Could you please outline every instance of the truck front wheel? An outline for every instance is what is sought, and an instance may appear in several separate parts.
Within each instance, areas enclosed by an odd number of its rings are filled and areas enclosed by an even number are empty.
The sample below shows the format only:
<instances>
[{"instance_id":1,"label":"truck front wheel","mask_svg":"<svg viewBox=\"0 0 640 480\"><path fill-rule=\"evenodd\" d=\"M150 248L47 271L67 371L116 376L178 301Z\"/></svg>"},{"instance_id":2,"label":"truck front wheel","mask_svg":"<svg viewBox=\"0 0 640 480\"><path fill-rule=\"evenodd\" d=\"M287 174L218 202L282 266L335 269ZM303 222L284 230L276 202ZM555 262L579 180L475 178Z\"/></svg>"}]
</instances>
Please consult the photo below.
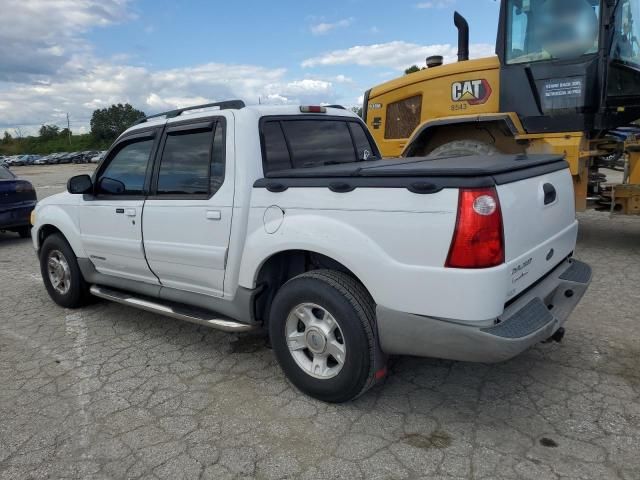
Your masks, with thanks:
<instances>
[{"instance_id":1,"label":"truck front wheel","mask_svg":"<svg viewBox=\"0 0 640 480\"><path fill-rule=\"evenodd\" d=\"M363 286L356 280L345 273L329 270L315 270L295 277L282 286L275 297L270 314L269 332L274 352L287 378L302 392L322 401L337 403L348 401L360 396L374 384L375 344L374 329L375 321L375 310L373 301Z\"/></svg>"},{"instance_id":2,"label":"truck front wheel","mask_svg":"<svg viewBox=\"0 0 640 480\"><path fill-rule=\"evenodd\" d=\"M60 234L52 234L46 238L40 250L40 264L42 277L46 288L53 301L64 308L77 308L86 305L90 297L89 288L83 277L77 262L77 258L67 241Z\"/></svg>"}]
</instances>

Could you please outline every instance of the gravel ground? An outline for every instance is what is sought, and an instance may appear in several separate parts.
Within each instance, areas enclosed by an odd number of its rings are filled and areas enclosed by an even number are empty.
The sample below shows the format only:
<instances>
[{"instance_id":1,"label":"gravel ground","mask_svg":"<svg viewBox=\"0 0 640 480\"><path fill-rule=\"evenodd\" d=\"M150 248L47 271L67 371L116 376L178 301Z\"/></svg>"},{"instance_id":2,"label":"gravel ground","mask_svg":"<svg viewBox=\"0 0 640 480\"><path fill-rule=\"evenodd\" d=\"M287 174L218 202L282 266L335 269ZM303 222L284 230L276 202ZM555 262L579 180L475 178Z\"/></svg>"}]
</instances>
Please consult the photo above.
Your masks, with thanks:
<instances>
[{"instance_id":1,"label":"gravel ground","mask_svg":"<svg viewBox=\"0 0 640 480\"><path fill-rule=\"evenodd\" d=\"M77 312L56 307L45 292L31 243L12 234L0 234L0 446L0 479L65 478L177 478L432 479L640 479L640 288L640 218L614 218L593 212L579 216L582 224L578 257L592 264L596 280L569 322L564 344L541 345L507 363L490 366L428 359L392 358L390 378L360 399L347 405L326 405L303 396L286 382L262 337L229 335L102 301ZM91 170L93 166L59 166L15 169L34 182L43 196L62 190L71 173Z\"/></svg>"}]
</instances>

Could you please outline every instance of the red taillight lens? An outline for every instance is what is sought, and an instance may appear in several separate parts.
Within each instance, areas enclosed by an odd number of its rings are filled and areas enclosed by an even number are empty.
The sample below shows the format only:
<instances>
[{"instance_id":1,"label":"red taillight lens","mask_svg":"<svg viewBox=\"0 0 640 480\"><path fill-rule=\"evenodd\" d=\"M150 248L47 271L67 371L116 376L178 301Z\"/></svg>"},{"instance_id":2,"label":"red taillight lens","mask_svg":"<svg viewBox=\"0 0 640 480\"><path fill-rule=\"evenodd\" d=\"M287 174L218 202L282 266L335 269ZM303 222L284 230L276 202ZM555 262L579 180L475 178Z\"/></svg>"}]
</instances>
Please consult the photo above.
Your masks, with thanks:
<instances>
[{"instance_id":1,"label":"red taillight lens","mask_svg":"<svg viewBox=\"0 0 640 480\"><path fill-rule=\"evenodd\" d=\"M497 193L493 187L484 189L460 189L458 210L456 226L447 261L445 266L449 268L474 269L488 268L500 265L505 262L503 225L502 214Z\"/></svg>"}]
</instances>

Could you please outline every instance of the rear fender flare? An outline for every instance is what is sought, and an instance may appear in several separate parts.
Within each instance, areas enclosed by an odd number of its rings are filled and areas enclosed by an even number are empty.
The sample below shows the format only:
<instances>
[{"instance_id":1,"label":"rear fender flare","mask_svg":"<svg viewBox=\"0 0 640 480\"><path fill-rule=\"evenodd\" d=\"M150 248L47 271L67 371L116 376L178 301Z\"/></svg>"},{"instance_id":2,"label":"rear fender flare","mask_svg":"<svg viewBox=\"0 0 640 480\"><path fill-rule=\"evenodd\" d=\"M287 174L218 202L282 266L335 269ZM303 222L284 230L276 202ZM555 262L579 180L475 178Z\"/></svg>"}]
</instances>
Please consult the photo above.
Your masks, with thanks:
<instances>
[{"instance_id":1,"label":"rear fender flare","mask_svg":"<svg viewBox=\"0 0 640 480\"><path fill-rule=\"evenodd\" d=\"M247 288L255 288L258 274L266 261L274 255L291 250L312 252L323 255L341 264L352 272L365 287L376 301L384 296L380 289L384 287L384 281L375 273L385 266L389 267L396 263L372 238L351 225L335 219L309 212L304 214L287 217L279 232L286 232L286 236L279 234L267 234L262 225L249 233L245 246L239 273L239 286ZM377 268L371 268L372 263Z\"/></svg>"}]
</instances>

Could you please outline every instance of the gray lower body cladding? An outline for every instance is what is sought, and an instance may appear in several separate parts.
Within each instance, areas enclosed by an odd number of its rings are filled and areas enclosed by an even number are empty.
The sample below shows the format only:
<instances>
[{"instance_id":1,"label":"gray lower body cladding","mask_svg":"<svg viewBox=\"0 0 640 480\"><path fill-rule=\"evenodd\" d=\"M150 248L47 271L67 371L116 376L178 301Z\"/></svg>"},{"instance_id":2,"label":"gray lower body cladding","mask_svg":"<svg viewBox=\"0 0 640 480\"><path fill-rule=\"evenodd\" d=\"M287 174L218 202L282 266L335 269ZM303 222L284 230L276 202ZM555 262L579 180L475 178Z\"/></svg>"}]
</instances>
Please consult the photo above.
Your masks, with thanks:
<instances>
[{"instance_id":1,"label":"gray lower body cladding","mask_svg":"<svg viewBox=\"0 0 640 480\"><path fill-rule=\"evenodd\" d=\"M102 274L96 270L92 262L86 258L78 258L78 263L84 278L88 283L111 288L123 292L128 292L164 302L190 306L216 313L226 318L248 325L257 325L253 309L255 297L259 291L239 287L233 300L226 299L179 290L159 285L155 285L111 276Z\"/></svg>"},{"instance_id":2,"label":"gray lower body cladding","mask_svg":"<svg viewBox=\"0 0 640 480\"><path fill-rule=\"evenodd\" d=\"M479 327L391 310L381 306L377 307L378 331L382 350L387 354L407 355L486 363L496 363L512 358L536 344L550 338L565 322L586 291L591 281L591 270L588 265L576 260L567 260L555 269L540 282L507 307L502 316L496 319L496 325L488 327Z\"/></svg>"}]
</instances>

